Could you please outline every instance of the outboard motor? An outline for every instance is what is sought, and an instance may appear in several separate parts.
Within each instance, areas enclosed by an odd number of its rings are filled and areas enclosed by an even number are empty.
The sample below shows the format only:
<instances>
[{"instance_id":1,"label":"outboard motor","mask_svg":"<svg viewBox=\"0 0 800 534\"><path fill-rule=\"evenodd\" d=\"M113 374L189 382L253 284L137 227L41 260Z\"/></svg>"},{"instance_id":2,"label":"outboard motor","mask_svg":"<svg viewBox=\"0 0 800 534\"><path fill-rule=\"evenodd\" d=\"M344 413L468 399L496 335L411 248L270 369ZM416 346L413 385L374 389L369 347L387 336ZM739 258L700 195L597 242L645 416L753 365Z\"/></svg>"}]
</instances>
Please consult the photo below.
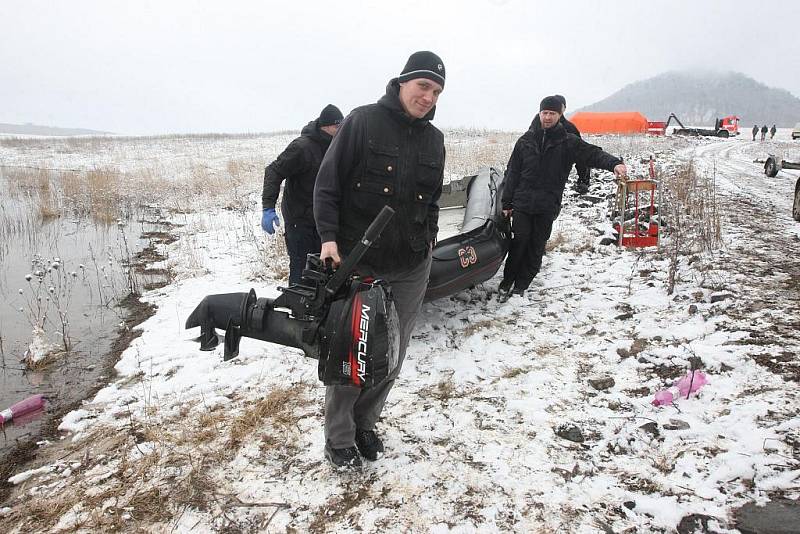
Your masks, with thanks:
<instances>
[{"instance_id":1,"label":"outboard motor","mask_svg":"<svg viewBox=\"0 0 800 534\"><path fill-rule=\"evenodd\" d=\"M316 254L309 254L300 282L288 288L279 288L281 295L274 299L258 298L253 289L246 293L232 293L206 296L187 319L186 328L201 327L200 350L212 350L220 343L215 329L225 329L224 361L230 360L238 355L241 337L247 337L302 349L307 357L318 359L318 377L327 385L349 385L369 387L385 379L397 366L399 346L398 320L390 289L384 281L353 275L354 267L384 228L395 212L386 205L368 228L362 238L336 271L323 263Z\"/></svg>"}]
</instances>

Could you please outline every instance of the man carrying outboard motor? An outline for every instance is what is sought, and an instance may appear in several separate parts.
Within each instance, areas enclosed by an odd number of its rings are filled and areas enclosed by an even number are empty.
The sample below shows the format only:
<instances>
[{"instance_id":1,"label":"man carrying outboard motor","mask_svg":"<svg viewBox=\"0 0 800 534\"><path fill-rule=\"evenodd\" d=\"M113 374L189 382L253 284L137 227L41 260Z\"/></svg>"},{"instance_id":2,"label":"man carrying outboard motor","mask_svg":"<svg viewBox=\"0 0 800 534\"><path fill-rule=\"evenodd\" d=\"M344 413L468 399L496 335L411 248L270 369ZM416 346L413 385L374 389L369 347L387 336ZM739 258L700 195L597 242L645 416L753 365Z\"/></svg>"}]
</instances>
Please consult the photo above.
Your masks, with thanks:
<instances>
[{"instance_id":1,"label":"man carrying outboard motor","mask_svg":"<svg viewBox=\"0 0 800 534\"><path fill-rule=\"evenodd\" d=\"M503 211L506 216L512 216L512 240L498 292L498 300L505 303L512 293L522 295L540 270L546 243L550 235L553 223L560 212L563 193L567 178L573 164L578 163L590 167L613 171L618 178L625 178L627 170L621 159L605 152L599 147L588 143L572 133L568 133L561 122L562 103L556 96L548 96L541 101L539 114L540 124L532 123L531 127L516 143L508 164L502 198Z\"/></svg>"},{"instance_id":2,"label":"man carrying outboard motor","mask_svg":"<svg viewBox=\"0 0 800 534\"><path fill-rule=\"evenodd\" d=\"M289 281L290 285L299 283L308 253L317 253L320 249L320 240L314 222L312 202L315 179L323 157L344 116L336 106L329 104L321 112L319 118L308 123L301 131L301 136L292 141L276 160L265 169L262 199L262 229L269 234L274 234L275 226L280 224L275 208L282 181L286 180L281 209L286 225L285 238L290 261L290 270Z\"/></svg>"},{"instance_id":3,"label":"man carrying outboard motor","mask_svg":"<svg viewBox=\"0 0 800 534\"><path fill-rule=\"evenodd\" d=\"M322 243L320 259L338 265L342 256L350 253L373 218L386 204L397 212L381 235L357 265L356 270L361 276L373 276L388 282L395 302L399 325L399 353L397 367L385 380L371 387L327 385L325 403L325 456L335 467L361 467L361 457L375 461L385 448L375 429L387 397L399 373L414 323L422 305L431 266L431 252L438 230L438 200L441 194L445 156L443 134L430 123L434 116L436 103L445 83L445 71L442 60L433 52L421 51L411 55L399 76L389 81L385 94L377 103L356 108L343 122L320 167L314 192L314 215Z\"/></svg>"}]
</instances>

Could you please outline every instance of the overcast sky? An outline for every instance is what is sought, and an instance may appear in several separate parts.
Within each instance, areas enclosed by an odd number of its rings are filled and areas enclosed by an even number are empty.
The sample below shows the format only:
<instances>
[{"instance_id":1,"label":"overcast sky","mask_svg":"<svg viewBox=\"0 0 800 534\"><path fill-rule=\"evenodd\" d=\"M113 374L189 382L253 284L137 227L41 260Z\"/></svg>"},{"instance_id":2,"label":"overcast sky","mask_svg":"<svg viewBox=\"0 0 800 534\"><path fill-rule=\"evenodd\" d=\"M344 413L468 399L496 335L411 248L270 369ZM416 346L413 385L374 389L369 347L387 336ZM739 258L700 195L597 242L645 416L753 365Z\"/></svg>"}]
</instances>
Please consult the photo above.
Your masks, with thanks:
<instances>
[{"instance_id":1,"label":"overcast sky","mask_svg":"<svg viewBox=\"0 0 800 534\"><path fill-rule=\"evenodd\" d=\"M399 73L411 51L430 49L442 56L447 72L446 88L439 101L435 123L441 127L465 126L519 130L526 128L543 95L564 93L570 110L599 101L627 84L671 70L697 67L739 71L768 85L783 88L800 97L800 25L800 1L714 0L547 1L495 0L368 2L299 0L295 2L175 0L60 0L2 0L0 7L0 122L88 128L126 134L269 131L300 128L330 101L347 113L353 107L374 101L383 94L386 82Z\"/></svg>"}]
</instances>

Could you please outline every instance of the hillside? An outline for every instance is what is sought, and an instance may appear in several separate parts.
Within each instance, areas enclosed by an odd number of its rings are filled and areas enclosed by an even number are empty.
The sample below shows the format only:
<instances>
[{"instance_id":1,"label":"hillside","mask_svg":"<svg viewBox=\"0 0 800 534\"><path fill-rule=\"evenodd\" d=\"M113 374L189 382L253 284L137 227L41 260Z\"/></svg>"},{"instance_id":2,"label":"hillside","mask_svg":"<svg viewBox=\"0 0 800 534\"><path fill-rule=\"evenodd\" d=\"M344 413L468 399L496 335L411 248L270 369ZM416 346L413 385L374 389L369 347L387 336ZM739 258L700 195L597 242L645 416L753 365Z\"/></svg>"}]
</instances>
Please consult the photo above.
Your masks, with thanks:
<instances>
[{"instance_id":1,"label":"hillside","mask_svg":"<svg viewBox=\"0 0 800 534\"><path fill-rule=\"evenodd\" d=\"M110 132L97 131L88 129L72 128L64 128L38 125L27 123L22 125L16 124L0 123L0 135L6 134L9 135L27 135L50 136L98 135L110 134Z\"/></svg>"},{"instance_id":2,"label":"hillside","mask_svg":"<svg viewBox=\"0 0 800 534\"><path fill-rule=\"evenodd\" d=\"M704 71L671 71L655 77L630 84L605 99L575 111L640 111L650 120L666 120L670 113L674 113L687 125L713 125L715 118L735 114L742 118L742 127L749 127L753 124L775 124L779 127L790 127L800 121L800 100L787 90L769 87L740 73Z\"/></svg>"}]
</instances>

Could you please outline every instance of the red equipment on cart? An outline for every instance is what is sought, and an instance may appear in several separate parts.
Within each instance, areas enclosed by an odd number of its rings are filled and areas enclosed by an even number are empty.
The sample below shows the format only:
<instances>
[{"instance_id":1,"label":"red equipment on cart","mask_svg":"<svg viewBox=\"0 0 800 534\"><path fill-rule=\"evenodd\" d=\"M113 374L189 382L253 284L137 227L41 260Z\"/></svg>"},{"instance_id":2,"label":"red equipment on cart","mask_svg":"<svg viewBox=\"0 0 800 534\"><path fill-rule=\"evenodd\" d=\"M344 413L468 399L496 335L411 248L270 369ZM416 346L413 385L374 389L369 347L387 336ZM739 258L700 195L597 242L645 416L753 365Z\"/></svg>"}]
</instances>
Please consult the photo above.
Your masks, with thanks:
<instances>
[{"instance_id":1,"label":"red equipment on cart","mask_svg":"<svg viewBox=\"0 0 800 534\"><path fill-rule=\"evenodd\" d=\"M661 206L660 191L655 176L654 158L650 157L650 179L630 180L619 182L617 197L618 201L619 219L614 225L618 235L618 245L634 248L659 245L660 229L661 224L660 217L657 213L657 206ZM656 194L657 190L659 195L658 202L656 202Z\"/></svg>"}]
</instances>

